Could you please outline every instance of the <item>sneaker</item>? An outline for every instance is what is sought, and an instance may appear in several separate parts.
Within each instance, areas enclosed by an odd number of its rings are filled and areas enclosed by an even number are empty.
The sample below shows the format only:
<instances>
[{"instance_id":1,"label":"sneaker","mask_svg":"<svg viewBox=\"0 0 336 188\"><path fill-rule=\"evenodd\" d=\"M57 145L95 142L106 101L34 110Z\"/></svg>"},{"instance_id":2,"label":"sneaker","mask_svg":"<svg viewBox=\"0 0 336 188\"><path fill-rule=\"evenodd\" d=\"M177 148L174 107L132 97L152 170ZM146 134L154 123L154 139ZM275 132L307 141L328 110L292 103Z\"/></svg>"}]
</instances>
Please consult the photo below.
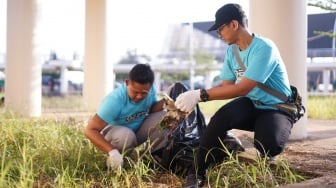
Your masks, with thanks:
<instances>
[{"instance_id":1,"label":"sneaker","mask_svg":"<svg viewBox=\"0 0 336 188\"><path fill-rule=\"evenodd\" d=\"M185 181L184 188L199 188L203 186L205 182L205 176L194 174L190 174L186 177Z\"/></svg>"},{"instance_id":2,"label":"sneaker","mask_svg":"<svg viewBox=\"0 0 336 188\"><path fill-rule=\"evenodd\" d=\"M266 155L262 153L258 152L258 156L262 159L266 159L267 162L273 162L277 161L277 156L272 156Z\"/></svg>"},{"instance_id":3,"label":"sneaker","mask_svg":"<svg viewBox=\"0 0 336 188\"><path fill-rule=\"evenodd\" d=\"M267 157L267 161L270 162L276 162L277 160L277 156L273 156L271 157Z\"/></svg>"},{"instance_id":4,"label":"sneaker","mask_svg":"<svg viewBox=\"0 0 336 188\"><path fill-rule=\"evenodd\" d=\"M238 137L237 137L231 133L229 132L228 132L224 140L223 141L223 142L225 146L228 150L229 152L234 153L240 153L245 151L245 149Z\"/></svg>"}]
</instances>

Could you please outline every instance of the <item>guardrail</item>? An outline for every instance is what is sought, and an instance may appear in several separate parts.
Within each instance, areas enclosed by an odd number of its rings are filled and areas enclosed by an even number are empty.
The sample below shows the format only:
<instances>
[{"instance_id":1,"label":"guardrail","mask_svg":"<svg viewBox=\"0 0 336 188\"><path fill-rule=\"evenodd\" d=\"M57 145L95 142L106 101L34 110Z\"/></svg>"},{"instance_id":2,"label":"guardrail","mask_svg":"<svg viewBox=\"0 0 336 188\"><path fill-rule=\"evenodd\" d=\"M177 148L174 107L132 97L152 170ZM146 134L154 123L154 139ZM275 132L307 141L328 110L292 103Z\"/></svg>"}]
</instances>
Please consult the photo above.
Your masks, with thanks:
<instances>
[{"instance_id":1,"label":"guardrail","mask_svg":"<svg viewBox=\"0 0 336 188\"><path fill-rule=\"evenodd\" d=\"M56 60L52 61L48 61L48 62L43 64L42 67L43 70L49 71L55 70L60 67L66 67L70 70L82 70L82 62L78 61ZM180 72L188 70L190 70L190 64L181 64L177 65L173 64L153 64L151 65L153 69L158 71L163 70L166 72ZM307 70L312 71L321 71L327 69L327 70L331 70L336 69L336 58L334 61L330 61L330 59L325 62L322 62L314 63L314 60L310 61L307 62ZM126 73L135 65L133 64L114 64L113 67L114 71L118 73ZM213 64L213 65L209 67L205 67L204 65L200 66L195 66L195 69L204 69L204 68L216 70L220 69L222 65L220 64ZM0 70L4 70L6 66L5 63L0 62Z\"/></svg>"},{"instance_id":2,"label":"guardrail","mask_svg":"<svg viewBox=\"0 0 336 188\"><path fill-rule=\"evenodd\" d=\"M319 48L317 49L308 49L307 52L307 57L313 58L316 57L336 57L336 49L328 48Z\"/></svg>"}]
</instances>

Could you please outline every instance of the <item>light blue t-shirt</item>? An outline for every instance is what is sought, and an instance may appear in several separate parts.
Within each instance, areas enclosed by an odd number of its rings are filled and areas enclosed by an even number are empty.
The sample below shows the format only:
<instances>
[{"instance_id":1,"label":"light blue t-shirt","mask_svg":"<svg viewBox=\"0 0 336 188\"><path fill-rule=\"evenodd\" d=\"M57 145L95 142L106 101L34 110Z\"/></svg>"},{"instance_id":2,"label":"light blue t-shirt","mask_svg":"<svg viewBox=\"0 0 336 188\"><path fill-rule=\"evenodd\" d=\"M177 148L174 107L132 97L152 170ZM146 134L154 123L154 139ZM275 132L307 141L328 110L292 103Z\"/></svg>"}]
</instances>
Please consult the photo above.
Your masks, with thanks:
<instances>
[{"instance_id":1,"label":"light blue t-shirt","mask_svg":"<svg viewBox=\"0 0 336 188\"><path fill-rule=\"evenodd\" d=\"M136 103L130 99L127 93L127 87L125 83L124 83L106 96L102 102L98 110L97 115L110 125L119 125L127 127L135 131L138 129L148 114L150 109L157 101L156 91L155 91L154 87L151 88L146 98L137 103Z\"/></svg>"},{"instance_id":2,"label":"light blue t-shirt","mask_svg":"<svg viewBox=\"0 0 336 188\"><path fill-rule=\"evenodd\" d=\"M239 55L247 69L244 71L240 68L239 64L236 59L233 50L233 44L228 47L223 66L220 76L221 79L225 80L229 80L239 82L242 76L244 77L264 84L269 87L286 95L286 96L290 96L291 94L290 86L285 65L275 44L271 40L255 35L251 43L248 48L242 51L238 50ZM258 87L254 87L247 95L252 101L259 101L265 104L275 104L283 102L276 97L264 91ZM256 105L257 108L271 108L268 106Z\"/></svg>"}]
</instances>

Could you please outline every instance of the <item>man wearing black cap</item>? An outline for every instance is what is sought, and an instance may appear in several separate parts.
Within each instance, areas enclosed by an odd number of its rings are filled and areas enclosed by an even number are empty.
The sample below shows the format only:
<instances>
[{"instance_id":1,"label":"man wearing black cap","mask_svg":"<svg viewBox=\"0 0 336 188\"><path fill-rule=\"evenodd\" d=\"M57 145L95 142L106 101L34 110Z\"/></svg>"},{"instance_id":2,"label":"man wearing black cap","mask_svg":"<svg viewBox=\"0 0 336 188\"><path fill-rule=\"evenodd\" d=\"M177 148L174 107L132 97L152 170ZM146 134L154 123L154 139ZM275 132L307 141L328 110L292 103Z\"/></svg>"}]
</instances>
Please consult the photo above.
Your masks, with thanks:
<instances>
[{"instance_id":1,"label":"man wearing black cap","mask_svg":"<svg viewBox=\"0 0 336 188\"><path fill-rule=\"evenodd\" d=\"M233 99L218 110L210 120L205 132L201 139L200 145L196 155L196 163L194 168L189 171L189 175L186 178L185 187L197 187L203 185L209 164L222 161L225 155L223 155L223 147L221 143L231 129L237 129L249 131L254 131L254 145L258 151L259 156L271 159L282 152L289 137L294 122L292 118L279 111L273 106L282 102L282 100L270 94L259 87L261 83L287 96L291 96L291 90L285 65L275 44L270 40L260 36L250 33L247 28L247 19L245 13L239 4L227 4L217 10L215 23L208 31L218 31L219 37L229 44L221 72L220 76L222 83L216 87L205 90L193 90L180 94L176 100L175 105L180 109L184 111L191 111L198 102L205 102L211 100ZM238 56L243 64L239 64Z\"/></svg>"}]
</instances>

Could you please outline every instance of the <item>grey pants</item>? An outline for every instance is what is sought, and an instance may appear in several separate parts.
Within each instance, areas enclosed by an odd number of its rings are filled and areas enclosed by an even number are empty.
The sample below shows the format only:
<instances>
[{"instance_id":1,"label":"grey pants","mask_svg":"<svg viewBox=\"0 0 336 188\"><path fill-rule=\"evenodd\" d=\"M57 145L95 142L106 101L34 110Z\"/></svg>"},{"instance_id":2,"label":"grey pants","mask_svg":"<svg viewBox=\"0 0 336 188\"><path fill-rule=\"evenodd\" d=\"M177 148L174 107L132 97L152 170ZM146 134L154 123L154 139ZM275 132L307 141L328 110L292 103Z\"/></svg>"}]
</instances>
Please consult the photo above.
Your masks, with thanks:
<instances>
[{"instance_id":1,"label":"grey pants","mask_svg":"<svg viewBox=\"0 0 336 188\"><path fill-rule=\"evenodd\" d=\"M149 114L140 127L136 132L126 127L117 125L109 126L105 127L101 132L104 136L104 138L108 141L121 152L131 149L135 148L136 146L140 145L149 139L149 143L152 145L156 145L160 144L160 141L163 134L161 130L157 125L162 118L166 112L164 111L160 111L153 113Z\"/></svg>"}]
</instances>

